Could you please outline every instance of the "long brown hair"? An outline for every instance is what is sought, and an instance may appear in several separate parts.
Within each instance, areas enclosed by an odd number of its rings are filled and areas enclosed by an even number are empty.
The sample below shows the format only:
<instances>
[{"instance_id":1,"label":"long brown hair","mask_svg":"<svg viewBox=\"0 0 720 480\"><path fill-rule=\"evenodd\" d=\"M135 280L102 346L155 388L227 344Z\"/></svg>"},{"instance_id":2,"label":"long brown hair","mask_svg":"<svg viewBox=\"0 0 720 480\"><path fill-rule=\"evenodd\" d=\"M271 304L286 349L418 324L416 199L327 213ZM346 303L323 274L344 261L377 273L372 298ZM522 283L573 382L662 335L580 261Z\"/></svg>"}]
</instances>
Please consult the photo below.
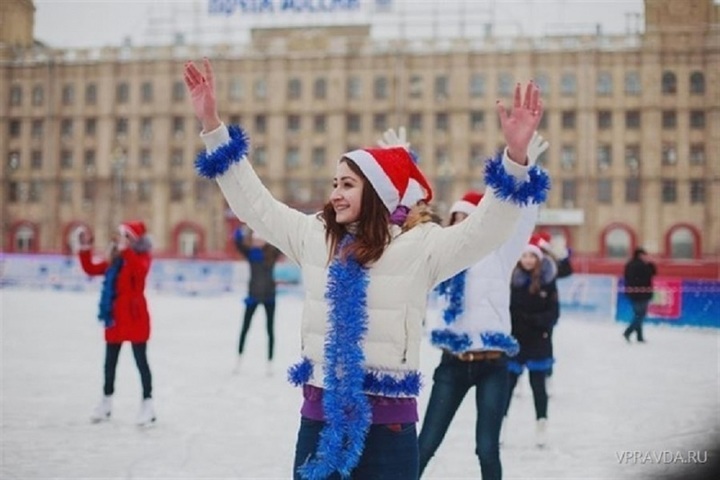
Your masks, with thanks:
<instances>
[{"instance_id":1,"label":"long brown hair","mask_svg":"<svg viewBox=\"0 0 720 480\"><path fill-rule=\"evenodd\" d=\"M535 254L531 254L536 258L536 263L532 270L528 271L530 275L531 281L529 287L529 292L534 295L540 291L541 285L542 259L538 258ZM518 263L519 268L524 269L519 261Z\"/></svg>"},{"instance_id":2,"label":"long brown hair","mask_svg":"<svg viewBox=\"0 0 720 480\"><path fill-rule=\"evenodd\" d=\"M355 162L344 157L340 162L345 162L353 173L359 176L362 180L363 188L360 212L357 223L356 240L341 253L342 256L352 255L361 265L366 266L378 260L391 240L389 221L390 214L370 183ZM325 224L325 237L330 249L330 260L334 255L341 239L348 231L345 225L336 222L336 214L331 202L329 200L317 215Z\"/></svg>"}]
</instances>

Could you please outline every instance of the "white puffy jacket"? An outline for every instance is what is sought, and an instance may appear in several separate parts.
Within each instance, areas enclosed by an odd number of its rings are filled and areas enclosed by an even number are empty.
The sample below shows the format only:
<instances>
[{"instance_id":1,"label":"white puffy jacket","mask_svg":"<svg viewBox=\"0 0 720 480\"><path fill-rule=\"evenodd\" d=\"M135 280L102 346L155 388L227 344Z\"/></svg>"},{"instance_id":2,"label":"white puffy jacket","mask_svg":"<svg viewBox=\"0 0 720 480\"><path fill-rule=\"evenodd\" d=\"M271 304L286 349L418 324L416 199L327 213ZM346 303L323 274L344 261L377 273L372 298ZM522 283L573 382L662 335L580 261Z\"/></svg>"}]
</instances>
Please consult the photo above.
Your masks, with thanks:
<instances>
[{"instance_id":1,"label":"white puffy jacket","mask_svg":"<svg viewBox=\"0 0 720 480\"><path fill-rule=\"evenodd\" d=\"M388 375L399 381L417 373L419 366L419 352L422 334L422 321L426 314L427 294L437 284L479 261L497 248L515 231L521 208L514 203L500 200L489 191L479 207L463 222L453 227L443 228L432 223L421 224L402 234L399 226L392 229L392 240L380 259L369 268L367 294L368 325L363 344L366 373ZM217 177L217 181L229 205L239 219L280 250L301 268L305 293L301 332L301 355L312 364L312 373L306 382L323 388L324 341L328 325L328 306L325 295L329 253L323 223L316 216L301 213L274 199L261 182L246 158L232 165L225 173ZM218 129L201 135L209 153L230 141L227 127L221 125ZM520 180L526 180L528 168L512 162L504 155L503 162L505 170ZM412 396L417 393L398 391L395 396Z\"/></svg>"}]
</instances>

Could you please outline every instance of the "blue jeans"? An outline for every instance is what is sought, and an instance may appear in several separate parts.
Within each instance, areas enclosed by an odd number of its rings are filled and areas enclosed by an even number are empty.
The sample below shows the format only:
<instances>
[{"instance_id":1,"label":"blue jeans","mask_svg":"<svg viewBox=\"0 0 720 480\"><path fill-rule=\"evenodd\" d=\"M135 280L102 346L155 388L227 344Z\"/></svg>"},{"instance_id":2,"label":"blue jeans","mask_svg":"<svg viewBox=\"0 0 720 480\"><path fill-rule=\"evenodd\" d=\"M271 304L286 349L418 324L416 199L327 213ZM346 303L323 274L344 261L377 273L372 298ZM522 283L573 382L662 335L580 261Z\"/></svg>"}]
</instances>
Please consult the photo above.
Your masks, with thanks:
<instances>
[{"instance_id":1,"label":"blue jeans","mask_svg":"<svg viewBox=\"0 0 720 480\"><path fill-rule=\"evenodd\" d=\"M505 409L508 384L507 360L505 356L496 359L471 362L465 362L450 354L443 353L440 364L435 370L432 391L419 437L420 469L421 474L441 443L454 416L469 389L475 387L477 415L475 431L476 441L476 454L479 459L483 480L494 480L502 478L502 469L499 452L499 436Z\"/></svg>"},{"instance_id":2,"label":"blue jeans","mask_svg":"<svg viewBox=\"0 0 720 480\"><path fill-rule=\"evenodd\" d=\"M632 332L636 332L638 341L644 341L642 328L643 322L646 317L650 300L631 300L634 316L633 320L623 334L628 338L629 338Z\"/></svg>"},{"instance_id":3,"label":"blue jeans","mask_svg":"<svg viewBox=\"0 0 720 480\"><path fill-rule=\"evenodd\" d=\"M371 425L365 441L364 450L357 466L353 471L350 478L354 480L418 480L418 448L416 428L415 423L385 425L377 424ZM302 479L297 472L298 467L302 465L315 453L324 422L308 419L302 416L296 447L293 471L293 479L298 480ZM340 480L340 475L336 472L328 480Z\"/></svg>"}]
</instances>

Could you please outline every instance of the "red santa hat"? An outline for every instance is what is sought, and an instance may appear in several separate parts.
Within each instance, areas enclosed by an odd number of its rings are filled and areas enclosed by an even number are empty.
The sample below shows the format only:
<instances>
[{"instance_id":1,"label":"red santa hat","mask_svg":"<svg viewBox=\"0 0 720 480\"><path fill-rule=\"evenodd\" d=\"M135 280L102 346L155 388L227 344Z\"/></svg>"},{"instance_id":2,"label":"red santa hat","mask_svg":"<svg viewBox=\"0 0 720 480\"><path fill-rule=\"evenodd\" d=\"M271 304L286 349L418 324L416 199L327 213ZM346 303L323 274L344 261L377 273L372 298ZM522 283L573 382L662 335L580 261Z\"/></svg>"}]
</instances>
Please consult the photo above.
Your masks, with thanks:
<instances>
[{"instance_id":1,"label":"red santa hat","mask_svg":"<svg viewBox=\"0 0 720 480\"><path fill-rule=\"evenodd\" d=\"M541 260L544 256L543 251L539 244L543 240L538 234L533 234L530 239L528 244L524 248L523 253L531 253L538 257L537 258Z\"/></svg>"},{"instance_id":2,"label":"red santa hat","mask_svg":"<svg viewBox=\"0 0 720 480\"><path fill-rule=\"evenodd\" d=\"M342 156L353 161L367 179L387 209L392 214L404 199L403 205L409 206L404 198L411 180L417 183L424 192L424 197L415 196L413 204L420 200L428 202L432 199L432 190L426 178L412 160L412 156L403 148L398 147L394 148L374 148L355 150L347 153Z\"/></svg>"},{"instance_id":3,"label":"red santa hat","mask_svg":"<svg viewBox=\"0 0 720 480\"><path fill-rule=\"evenodd\" d=\"M538 246L544 250L551 250L552 246L551 242L552 238L551 234L546 231L542 230L537 232L536 236L538 237L537 242Z\"/></svg>"},{"instance_id":4,"label":"red santa hat","mask_svg":"<svg viewBox=\"0 0 720 480\"><path fill-rule=\"evenodd\" d=\"M483 197L482 193L475 191L469 191L458 201L453 204L450 210L451 215L457 212L464 213L468 215L473 212Z\"/></svg>"},{"instance_id":5,"label":"red santa hat","mask_svg":"<svg viewBox=\"0 0 720 480\"><path fill-rule=\"evenodd\" d=\"M136 240L145 235L147 231L145 224L141 221L127 221L129 222L124 222L119 226L119 230L121 234L125 234L134 240Z\"/></svg>"}]
</instances>

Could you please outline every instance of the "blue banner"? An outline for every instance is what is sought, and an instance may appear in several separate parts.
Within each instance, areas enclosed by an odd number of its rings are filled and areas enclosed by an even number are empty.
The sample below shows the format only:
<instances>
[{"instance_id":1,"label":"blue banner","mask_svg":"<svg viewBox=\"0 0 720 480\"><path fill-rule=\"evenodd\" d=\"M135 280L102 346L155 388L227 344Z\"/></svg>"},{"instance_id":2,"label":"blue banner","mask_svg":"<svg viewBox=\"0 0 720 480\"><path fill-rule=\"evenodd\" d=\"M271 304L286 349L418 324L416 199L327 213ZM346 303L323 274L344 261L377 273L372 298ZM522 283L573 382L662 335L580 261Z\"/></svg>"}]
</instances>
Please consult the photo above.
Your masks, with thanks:
<instances>
[{"instance_id":1,"label":"blue banner","mask_svg":"<svg viewBox=\"0 0 720 480\"><path fill-rule=\"evenodd\" d=\"M208 14L213 15L219 15L230 16L236 13L244 15L251 14L298 13L328 13L360 11L361 5L359 0L208 0ZM383 5L388 1L376 0Z\"/></svg>"}]
</instances>

